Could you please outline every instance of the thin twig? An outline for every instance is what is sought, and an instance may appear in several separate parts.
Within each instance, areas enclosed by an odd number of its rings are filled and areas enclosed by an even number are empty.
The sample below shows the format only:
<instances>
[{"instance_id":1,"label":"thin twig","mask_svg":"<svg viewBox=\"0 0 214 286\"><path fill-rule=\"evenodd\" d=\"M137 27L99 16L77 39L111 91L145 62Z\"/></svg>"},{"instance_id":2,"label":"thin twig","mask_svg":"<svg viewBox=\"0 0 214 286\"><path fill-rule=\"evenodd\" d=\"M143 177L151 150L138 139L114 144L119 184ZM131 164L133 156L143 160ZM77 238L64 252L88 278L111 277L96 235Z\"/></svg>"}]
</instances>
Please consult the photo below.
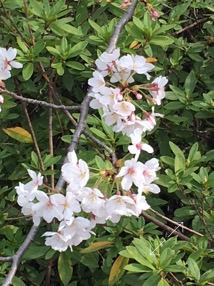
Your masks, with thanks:
<instances>
[{"instance_id":1,"label":"thin twig","mask_svg":"<svg viewBox=\"0 0 214 286\"><path fill-rule=\"evenodd\" d=\"M174 221L162 215L156 211L151 208L149 210L153 212L153 213L167 221L168 221L173 224L179 226L180 226L180 223ZM186 229L186 230L199 236L203 237L203 236L202 234L195 231L183 225L182 224L182 229Z\"/></svg>"},{"instance_id":2,"label":"thin twig","mask_svg":"<svg viewBox=\"0 0 214 286\"><path fill-rule=\"evenodd\" d=\"M9 262L13 260L13 256L8 257L4 257L0 256L0 261L5 262Z\"/></svg>"},{"instance_id":3,"label":"thin twig","mask_svg":"<svg viewBox=\"0 0 214 286\"><path fill-rule=\"evenodd\" d=\"M26 107L26 105L23 101L22 104L27 121L30 131L33 141L36 152L38 157L41 170L44 175L45 181L47 184L47 178L45 174L45 170L44 165L41 154L36 137L30 118L28 111Z\"/></svg>"},{"instance_id":4,"label":"thin twig","mask_svg":"<svg viewBox=\"0 0 214 286\"><path fill-rule=\"evenodd\" d=\"M26 98L13 92L11 92L6 89L1 89L0 87L0 94L4 93L18 100L32 104L39 105L50 108L57 109L70 110L75 111L80 110L80 106L74 106L58 105L50 103L43 101L38 100L30 98Z\"/></svg>"},{"instance_id":5,"label":"thin twig","mask_svg":"<svg viewBox=\"0 0 214 286\"><path fill-rule=\"evenodd\" d=\"M205 18L198 20L195 22L185 27L180 30L173 33L174 36L178 35L194 27L199 24L207 21L208 19L209 21L209 17L208 17L206 18Z\"/></svg>"},{"instance_id":6,"label":"thin twig","mask_svg":"<svg viewBox=\"0 0 214 286\"><path fill-rule=\"evenodd\" d=\"M53 139L53 109L51 108L49 108L49 151L50 155L54 156L54 152ZM54 189L54 174L55 173L51 174L50 179L50 184L52 189ZM52 103L52 95L50 91L49 94L49 102ZM51 171L54 171L54 166L52 163L50 167Z\"/></svg>"},{"instance_id":7,"label":"thin twig","mask_svg":"<svg viewBox=\"0 0 214 286\"><path fill-rule=\"evenodd\" d=\"M77 146L77 142L79 142L79 138L84 129L86 117L87 117L89 108L89 104L92 98L89 95L92 90L90 87L86 95L86 96L81 105L81 110L80 117L77 128L76 129L73 136L73 139L68 149L68 153L74 150L76 150ZM108 46L105 52L112 53L115 48L120 35L121 31L125 25L131 18L133 15L136 6L138 2L137 0L134 0L122 17L115 28L114 32L111 38ZM56 183L56 188L57 190L61 190L64 186L65 182L61 174L57 184ZM68 162L68 157L67 155L63 163L63 164L67 162Z\"/></svg>"},{"instance_id":8,"label":"thin twig","mask_svg":"<svg viewBox=\"0 0 214 286\"><path fill-rule=\"evenodd\" d=\"M161 228L165 230L169 233L174 234L172 235L176 235L181 239L187 241L191 240L186 236L172 228L166 225L155 218L151 216L145 212L142 212L142 216L155 224ZM181 226L182 228L182 225Z\"/></svg>"}]
</instances>

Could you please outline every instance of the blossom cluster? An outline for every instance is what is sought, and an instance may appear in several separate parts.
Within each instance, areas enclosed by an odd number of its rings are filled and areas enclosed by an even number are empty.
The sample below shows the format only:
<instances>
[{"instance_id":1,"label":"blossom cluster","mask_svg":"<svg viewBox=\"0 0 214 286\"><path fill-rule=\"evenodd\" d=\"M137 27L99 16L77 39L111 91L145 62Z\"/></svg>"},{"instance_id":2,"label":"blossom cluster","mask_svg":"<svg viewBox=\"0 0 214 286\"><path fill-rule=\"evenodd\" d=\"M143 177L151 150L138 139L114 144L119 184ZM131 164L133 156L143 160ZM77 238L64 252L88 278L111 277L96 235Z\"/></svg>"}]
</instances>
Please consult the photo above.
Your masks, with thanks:
<instances>
[{"instance_id":1,"label":"blossom cluster","mask_svg":"<svg viewBox=\"0 0 214 286\"><path fill-rule=\"evenodd\" d=\"M134 195L131 191L127 191L125 195L117 194L113 195L109 198L105 197L101 191L97 188L92 188L87 186L90 175L88 166L86 162L77 158L76 153L73 151L68 154L68 162L63 165L61 170L63 177L67 183L66 194L58 193L47 194L41 190L43 182L43 178L39 172L38 176L33 170L28 170L31 181L26 184L21 183L15 188L18 195L18 203L22 208L22 213L27 216L32 216L34 225L39 225L42 219L49 223L56 219L60 222L57 232L48 231L43 234L46 238L46 245L58 251L64 251L69 247L75 246L88 239L93 232L92 231L96 224L104 224L108 220L114 223L118 222L122 216L139 216L141 212L150 208L145 197L142 193L148 191L159 192L158 186L150 183L156 179L156 172L159 168L157 159L152 159L143 164L139 162L136 163L135 159L126 162L117 177L123 176L122 185L126 189L131 188L132 184L138 187L138 193ZM132 168L133 173L126 173L126 168ZM148 187L142 187L145 182Z\"/></svg>"},{"instance_id":2,"label":"blossom cluster","mask_svg":"<svg viewBox=\"0 0 214 286\"><path fill-rule=\"evenodd\" d=\"M142 141L142 134L153 129L156 123L156 116L162 115L143 110L143 120L137 114L135 101L144 98L152 104L160 104L165 95L164 87L167 82L165 77L158 77L153 82L142 85L133 85L135 73L145 76L148 81L151 77L149 72L155 67L143 57L127 55L120 57L120 49L115 49L111 54L104 52L96 61L98 70L94 72L92 77L88 82L92 90L90 94L92 98L90 106L95 109L103 108L103 117L107 125L113 125L114 132L121 132L130 138L132 144L127 148L134 158L125 161L123 166L113 179L122 186L116 193L107 198L97 186L91 186L89 168L86 162L77 158L75 151L69 152L67 158L67 162L62 165L61 172L67 186L64 192L45 193L42 189L43 185L43 178L39 172L38 176L33 170L27 170L32 180L26 184L21 183L15 188L18 195L18 203L22 208L22 214L32 217L33 223L38 226L42 220L50 223L54 220L59 220L58 231L48 231L43 234L46 238L46 244L56 250L63 251L79 244L90 237L96 224L105 224L108 220L116 224L122 216L139 216L142 212L150 208L143 194L150 192L157 194L161 190L154 182L157 178L157 172L159 168L159 163L157 159L153 158L144 163L138 161L142 150L153 154L153 148L148 144ZM150 98L145 94L144 90L148 91Z\"/></svg>"},{"instance_id":3,"label":"blossom cluster","mask_svg":"<svg viewBox=\"0 0 214 286\"><path fill-rule=\"evenodd\" d=\"M159 76L150 83L138 85L132 85L134 81L134 75L139 74L146 77L148 81L151 77L149 73L154 67L154 65L150 63L142 56L127 55L120 57L120 49L115 49L112 54L104 52L95 62L99 71L95 71L92 78L88 81L93 91L89 95L93 98L90 104L91 108L96 109L103 108L103 117L107 126L113 126L113 132L121 132L131 138L132 144L129 148L130 154L136 154L135 160L139 159L138 158L142 149L149 153L153 153L153 149L150 145L141 142L142 134L153 129L156 124L156 117L163 115L154 112L154 106L153 106L151 114L145 110L143 110L144 119L141 119L136 113L136 104L133 97L140 101L144 96L151 104L156 105L160 105L162 100L165 96L164 88L168 81L165 77ZM143 92L147 90L150 96L149 96Z\"/></svg>"},{"instance_id":4,"label":"blossom cluster","mask_svg":"<svg viewBox=\"0 0 214 286\"><path fill-rule=\"evenodd\" d=\"M17 54L17 50L15 48L11 48L11 46L8 50L5 48L0 47L0 83L2 80L6 80L11 77L11 69L14 68L22 68L23 65L20 63L13 60L15 59ZM1 94L0 96L0 105L3 104L4 100L3 96ZM1 112L1 108L0 106L0 110Z\"/></svg>"}]
</instances>

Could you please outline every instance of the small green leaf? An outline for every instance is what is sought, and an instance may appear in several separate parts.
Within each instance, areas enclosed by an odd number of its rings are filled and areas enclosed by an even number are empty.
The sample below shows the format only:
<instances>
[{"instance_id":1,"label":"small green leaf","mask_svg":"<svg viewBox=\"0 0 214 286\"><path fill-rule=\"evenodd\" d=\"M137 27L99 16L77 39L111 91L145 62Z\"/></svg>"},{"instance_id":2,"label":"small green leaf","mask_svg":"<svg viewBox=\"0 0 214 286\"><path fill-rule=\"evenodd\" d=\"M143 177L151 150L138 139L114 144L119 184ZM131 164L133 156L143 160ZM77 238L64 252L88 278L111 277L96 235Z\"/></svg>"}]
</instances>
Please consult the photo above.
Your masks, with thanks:
<instances>
[{"instance_id":1,"label":"small green leaf","mask_svg":"<svg viewBox=\"0 0 214 286\"><path fill-rule=\"evenodd\" d=\"M174 39L172 37L168 36L159 35L157 36L151 37L153 38L149 41L149 45L150 44L161 46L166 46L171 44L174 43Z\"/></svg>"},{"instance_id":2,"label":"small green leaf","mask_svg":"<svg viewBox=\"0 0 214 286\"><path fill-rule=\"evenodd\" d=\"M40 246L34 245L30 245L30 246L25 253L23 257L23 259L28 260L36 259L42 257L44 257L49 248L46 246Z\"/></svg>"},{"instance_id":3,"label":"small green leaf","mask_svg":"<svg viewBox=\"0 0 214 286\"><path fill-rule=\"evenodd\" d=\"M25 65L24 66L24 67L22 71L22 75L24 80L26 81L31 78L32 75L34 70L34 66L33 63L29 63Z\"/></svg>"},{"instance_id":4,"label":"small green leaf","mask_svg":"<svg viewBox=\"0 0 214 286\"><path fill-rule=\"evenodd\" d=\"M200 280L200 270L197 264L194 259L193 259L189 257L187 261L188 263L188 268L191 275L197 282Z\"/></svg>"},{"instance_id":5,"label":"small green leaf","mask_svg":"<svg viewBox=\"0 0 214 286\"><path fill-rule=\"evenodd\" d=\"M214 273L213 269L211 269L207 271L201 276L200 283L209 282L214 282Z\"/></svg>"},{"instance_id":6,"label":"small green leaf","mask_svg":"<svg viewBox=\"0 0 214 286\"><path fill-rule=\"evenodd\" d=\"M97 165L100 170L105 170L106 169L106 165L102 158L99 156L95 156L95 161Z\"/></svg>"},{"instance_id":7,"label":"small green leaf","mask_svg":"<svg viewBox=\"0 0 214 286\"><path fill-rule=\"evenodd\" d=\"M15 286L26 286L26 284L19 278L15 276L14 278L13 276L12 285Z\"/></svg>"},{"instance_id":8,"label":"small green leaf","mask_svg":"<svg viewBox=\"0 0 214 286\"><path fill-rule=\"evenodd\" d=\"M85 70L85 66L82 64L78 62L74 61L68 61L67 63L66 61L66 66L72 68L76 70L82 70L80 71Z\"/></svg>"},{"instance_id":9,"label":"small green leaf","mask_svg":"<svg viewBox=\"0 0 214 286\"><path fill-rule=\"evenodd\" d=\"M23 41L20 37L17 37L17 42L20 48L24 53L28 53L28 49L24 42Z\"/></svg>"},{"instance_id":10,"label":"small green leaf","mask_svg":"<svg viewBox=\"0 0 214 286\"><path fill-rule=\"evenodd\" d=\"M72 277L73 272L73 268L71 263L71 259L67 256L65 252L61 252L58 259L58 272L61 280L63 284L63 286L67 286L70 281Z\"/></svg>"},{"instance_id":11,"label":"small green leaf","mask_svg":"<svg viewBox=\"0 0 214 286\"><path fill-rule=\"evenodd\" d=\"M197 81L195 75L194 71L191 71L187 77L184 84L184 88L187 94L187 95L191 95L193 92L196 86Z\"/></svg>"},{"instance_id":12,"label":"small green leaf","mask_svg":"<svg viewBox=\"0 0 214 286\"><path fill-rule=\"evenodd\" d=\"M161 278L161 279L157 285L158 286L170 286L167 281L163 278Z\"/></svg>"}]
</instances>

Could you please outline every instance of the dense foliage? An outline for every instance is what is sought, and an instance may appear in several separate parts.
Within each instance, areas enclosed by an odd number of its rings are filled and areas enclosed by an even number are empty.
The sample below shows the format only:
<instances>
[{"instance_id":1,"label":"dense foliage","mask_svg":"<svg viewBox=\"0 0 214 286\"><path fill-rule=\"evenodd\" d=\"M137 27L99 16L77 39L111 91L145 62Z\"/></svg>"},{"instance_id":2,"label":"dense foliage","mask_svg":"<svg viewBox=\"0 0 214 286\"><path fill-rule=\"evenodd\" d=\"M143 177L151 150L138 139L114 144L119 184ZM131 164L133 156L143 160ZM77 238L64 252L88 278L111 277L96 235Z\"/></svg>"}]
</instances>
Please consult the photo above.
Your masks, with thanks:
<instances>
[{"instance_id":1,"label":"dense foliage","mask_svg":"<svg viewBox=\"0 0 214 286\"><path fill-rule=\"evenodd\" d=\"M40 237L47 229L47 223L42 223L37 234L22 259L13 282L13 286L34 285L63 285L67 286L106 285L160 286L175 285L214 285L214 176L213 167L214 151L213 146L214 124L213 57L214 53L213 40L214 31L213 20L214 9L211 0L166 1L168 0L139 1L132 18L122 31L117 46L123 54L138 54L156 61L153 77L161 75L168 78L166 97L161 105L154 110L164 115L153 130L147 134L146 138L152 145L155 151L154 156L160 160L161 169L156 183L160 186L161 192L155 196L148 194L147 199L152 209L145 212L140 217L122 218L116 225L110 222L96 227L94 236L72 250L60 253L44 245L44 237ZM7 93L2 93L5 102L1 105L0 121L0 255L5 257L14 255L31 228L32 220L22 216L17 201L17 195L15 189L19 182L29 182L27 168L43 174L47 190L53 189L60 175L60 170L80 115L80 105L88 91L88 81L95 68L94 62L106 48L118 21L124 13L120 0L110 1L81 0L77 1L53 0L0 0L0 31L1 47L12 47L18 50L17 60L23 64L23 69L12 70L12 78L5 81L6 89L20 96L15 99ZM85 130L115 152L119 160L114 164L108 151L82 133L78 146L78 157L83 159L88 163L92 177L91 184L97 184L104 194L115 192L113 169L121 167L125 159L130 141L127 137L113 131L103 120L101 111L89 110ZM73 111L51 108L42 105L37 101L43 101L58 105L75 106ZM11 262L0 262L0 284L10 269ZM142 99L140 104L144 110L151 109L148 103ZM152 156L144 152L140 157L143 163ZM182 236L173 237L172 229L179 231ZM153 18L152 9L158 12L160 18ZM48 225L49 230L55 230L55 222ZM140 85L142 77L137 74L136 80ZM24 102L21 97L33 99Z\"/></svg>"}]
</instances>

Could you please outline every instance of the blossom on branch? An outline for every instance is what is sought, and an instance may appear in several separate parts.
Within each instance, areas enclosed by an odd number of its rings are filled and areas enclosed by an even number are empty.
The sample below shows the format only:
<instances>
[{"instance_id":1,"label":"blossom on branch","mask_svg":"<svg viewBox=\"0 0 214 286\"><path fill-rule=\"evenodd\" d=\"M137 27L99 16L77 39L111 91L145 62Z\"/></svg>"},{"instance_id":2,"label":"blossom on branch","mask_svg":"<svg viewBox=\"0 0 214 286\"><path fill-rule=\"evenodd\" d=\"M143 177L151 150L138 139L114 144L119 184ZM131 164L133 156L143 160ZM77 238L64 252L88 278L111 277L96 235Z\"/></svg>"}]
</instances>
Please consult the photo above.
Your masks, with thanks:
<instances>
[{"instance_id":1,"label":"blossom on branch","mask_svg":"<svg viewBox=\"0 0 214 286\"><path fill-rule=\"evenodd\" d=\"M10 47L8 50L5 48L0 48L0 80L5 80L11 77L11 75L10 70L13 68L22 68L23 66L22 64L13 60L15 59L17 54L17 50L13 48Z\"/></svg>"}]
</instances>

